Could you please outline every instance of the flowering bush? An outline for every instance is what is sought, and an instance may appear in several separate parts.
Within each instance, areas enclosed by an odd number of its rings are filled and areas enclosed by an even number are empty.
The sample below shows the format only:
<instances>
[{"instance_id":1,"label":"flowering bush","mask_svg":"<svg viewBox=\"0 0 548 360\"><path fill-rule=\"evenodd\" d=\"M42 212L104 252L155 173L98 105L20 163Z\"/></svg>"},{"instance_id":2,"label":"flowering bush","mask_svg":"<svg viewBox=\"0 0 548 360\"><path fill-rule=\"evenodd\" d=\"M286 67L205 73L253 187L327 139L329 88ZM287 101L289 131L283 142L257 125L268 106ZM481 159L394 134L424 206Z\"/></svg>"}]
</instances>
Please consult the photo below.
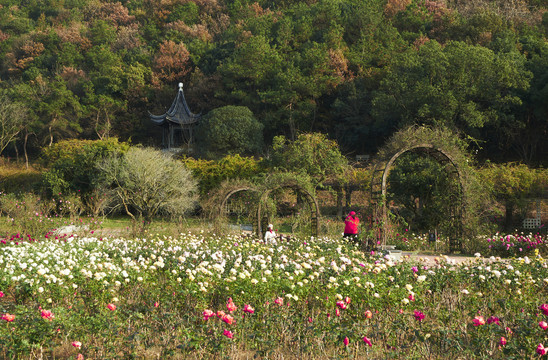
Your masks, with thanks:
<instances>
[{"instance_id":1,"label":"flowering bush","mask_svg":"<svg viewBox=\"0 0 548 360\"><path fill-rule=\"evenodd\" d=\"M522 234L524 233L503 235L496 233L495 235L486 239L489 248L492 254L505 257L530 255L536 252L540 252L545 255L548 254L548 245L545 237L540 234Z\"/></svg>"},{"instance_id":2,"label":"flowering bush","mask_svg":"<svg viewBox=\"0 0 548 360\"><path fill-rule=\"evenodd\" d=\"M534 357L548 341L544 325L548 320L548 299L542 298L548 288L547 263L540 255L503 261L479 256L459 266L443 256L430 263L406 258L399 262L360 251L352 244L328 238L286 241L272 247L261 242L234 235L223 236L201 233L184 233L177 237L157 236L135 239L106 239L70 237L61 241L28 242L0 244L0 358L29 357L39 347L46 357L114 358L122 356L142 358L219 357L236 357L241 353L267 357L274 353L297 357L310 353L318 358L340 356L355 351L374 358L419 358Z\"/></svg>"}]
</instances>

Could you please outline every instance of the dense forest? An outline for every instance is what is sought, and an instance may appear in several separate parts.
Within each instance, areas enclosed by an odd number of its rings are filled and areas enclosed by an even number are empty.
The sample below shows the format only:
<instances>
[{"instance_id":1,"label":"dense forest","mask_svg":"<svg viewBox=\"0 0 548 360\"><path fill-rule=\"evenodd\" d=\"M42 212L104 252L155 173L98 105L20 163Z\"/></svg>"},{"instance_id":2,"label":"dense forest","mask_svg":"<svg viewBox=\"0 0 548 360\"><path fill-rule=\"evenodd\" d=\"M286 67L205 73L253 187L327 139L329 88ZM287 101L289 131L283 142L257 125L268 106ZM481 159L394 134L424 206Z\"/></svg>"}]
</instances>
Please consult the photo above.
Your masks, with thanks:
<instances>
[{"instance_id":1,"label":"dense forest","mask_svg":"<svg viewBox=\"0 0 548 360\"><path fill-rule=\"evenodd\" d=\"M345 155L373 154L392 133L410 124L442 125L459 132L481 159L497 161L520 161L532 166L546 165L548 156L548 5L546 0L301 0L123 0L118 2L99 0L0 0L0 123L2 127L0 147L3 156L36 156L40 149L64 139L104 139L109 137L149 145L158 145L161 137L147 114L163 114L174 99L179 81L183 83L186 98L192 112L205 114L225 106L246 107L262 125L263 155L277 134L294 140L299 133L320 132L337 141ZM229 126L246 126L246 122L233 122Z\"/></svg>"}]
</instances>

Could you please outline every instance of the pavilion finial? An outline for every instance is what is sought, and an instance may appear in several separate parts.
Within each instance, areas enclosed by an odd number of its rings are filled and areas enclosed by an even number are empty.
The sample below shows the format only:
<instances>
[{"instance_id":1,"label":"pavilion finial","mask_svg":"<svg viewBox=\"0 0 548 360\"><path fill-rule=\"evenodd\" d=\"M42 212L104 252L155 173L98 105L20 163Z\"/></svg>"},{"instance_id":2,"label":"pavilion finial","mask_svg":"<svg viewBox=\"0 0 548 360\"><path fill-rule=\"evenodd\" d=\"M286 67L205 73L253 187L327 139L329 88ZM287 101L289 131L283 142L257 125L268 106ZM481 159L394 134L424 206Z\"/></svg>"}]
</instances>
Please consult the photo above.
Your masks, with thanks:
<instances>
[{"instance_id":1,"label":"pavilion finial","mask_svg":"<svg viewBox=\"0 0 548 360\"><path fill-rule=\"evenodd\" d=\"M181 82L177 85L179 86L179 90L182 90L183 88L183 83Z\"/></svg>"}]
</instances>

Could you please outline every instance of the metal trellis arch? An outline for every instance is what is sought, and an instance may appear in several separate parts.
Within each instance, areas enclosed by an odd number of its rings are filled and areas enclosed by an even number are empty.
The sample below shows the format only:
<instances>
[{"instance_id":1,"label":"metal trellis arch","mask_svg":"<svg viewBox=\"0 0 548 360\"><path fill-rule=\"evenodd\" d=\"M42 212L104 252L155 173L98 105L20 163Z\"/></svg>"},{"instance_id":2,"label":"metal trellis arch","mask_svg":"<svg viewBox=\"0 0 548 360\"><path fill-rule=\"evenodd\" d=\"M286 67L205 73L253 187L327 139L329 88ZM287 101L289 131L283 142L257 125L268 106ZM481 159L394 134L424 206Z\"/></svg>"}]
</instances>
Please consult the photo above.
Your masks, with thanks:
<instances>
[{"instance_id":1,"label":"metal trellis arch","mask_svg":"<svg viewBox=\"0 0 548 360\"><path fill-rule=\"evenodd\" d=\"M270 194L274 191L283 188L290 188L304 196L304 198L310 206L311 210L311 236L317 237L319 232L319 226L318 221L320 214L318 203L315 197L308 191L304 188L297 184L293 182L286 182L288 183L283 183L276 186L267 190L263 193L259 202L257 213L257 225L258 233L262 234L263 230L261 221L262 219L262 205L267 199Z\"/></svg>"},{"instance_id":2,"label":"metal trellis arch","mask_svg":"<svg viewBox=\"0 0 548 360\"><path fill-rule=\"evenodd\" d=\"M449 236L449 247L452 252L461 250L462 246L461 240L463 233L464 194L461 170L451 155L443 149L428 143L420 143L422 144L410 145L390 155L385 157L386 160L381 159L377 161L373 171L371 183L371 198L374 204L378 209L381 215L381 219L382 243L386 245L386 231L388 211L386 202L387 184L390 171L396 160L402 155L407 152L416 152L423 153L435 159L442 165L444 165L449 177L456 180L457 188L451 191L451 203L455 205L451 207L449 216L452 230Z\"/></svg>"}]
</instances>

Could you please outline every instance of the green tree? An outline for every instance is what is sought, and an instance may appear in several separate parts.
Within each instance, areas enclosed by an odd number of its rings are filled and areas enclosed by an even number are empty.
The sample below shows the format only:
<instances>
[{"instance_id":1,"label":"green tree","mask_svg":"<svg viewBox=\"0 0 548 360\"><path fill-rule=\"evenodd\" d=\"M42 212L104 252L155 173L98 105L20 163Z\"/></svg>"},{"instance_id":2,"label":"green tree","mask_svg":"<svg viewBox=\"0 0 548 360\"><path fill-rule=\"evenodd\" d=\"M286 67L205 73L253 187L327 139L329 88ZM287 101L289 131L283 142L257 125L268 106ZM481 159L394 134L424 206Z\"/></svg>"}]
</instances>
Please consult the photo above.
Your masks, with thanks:
<instances>
[{"instance_id":1,"label":"green tree","mask_svg":"<svg viewBox=\"0 0 548 360\"><path fill-rule=\"evenodd\" d=\"M502 143L506 145L503 149L506 156L510 152L519 154L520 160L529 165L540 164L544 167L548 166L548 143L545 138L548 133L548 89L548 43L542 38L529 36L520 38L519 46L528 56L526 67L533 75L531 86L522 97L524 103L516 112L515 126L506 130L503 134Z\"/></svg>"},{"instance_id":2,"label":"green tree","mask_svg":"<svg viewBox=\"0 0 548 360\"><path fill-rule=\"evenodd\" d=\"M355 152L358 154L372 154L382 143L374 136L373 125L373 120L370 114L371 110L371 91L369 91L366 79L360 78L342 85L337 90L336 97L331 106L332 113L339 120L329 127L330 132L335 135L338 143L342 149Z\"/></svg>"},{"instance_id":3,"label":"green tree","mask_svg":"<svg viewBox=\"0 0 548 360\"><path fill-rule=\"evenodd\" d=\"M50 81L46 81L42 78L37 79L38 91L37 95L41 99L37 107L37 112L44 121L44 130L42 135L49 146L52 145L56 137L61 139L73 136L82 130L78 122L81 111L81 105L78 98L67 87L63 79L58 76Z\"/></svg>"},{"instance_id":4,"label":"green tree","mask_svg":"<svg viewBox=\"0 0 548 360\"><path fill-rule=\"evenodd\" d=\"M26 115L26 111L22 104L16 103L11 101L5 92L1 92L0 95L0 155L4 150L17 136L22 129Z\"/></svg>"},{"instance_id":5,"label":"green tree","mask_svg":"<svg viewBox=\"0 0 548 360\"><path fill-rule=\"evenodd\" d=\"M254 117L252 112L247 107L237 106L226 106L211 111L202 118L196 130L196 145L199 152L210 158L213 158L229 154L253 155L257 154L262 150L263 144L263 125Z\"/></svg>"},{"instance_id":6,"label":"green tree","mask_svg":"<svg viewBox=\"0 0 548 360\"><path fill-rule=\"evenodd\" d=\"M77 194L88 212L97 215L99 210L98 203L101 199L96 184L98 173L89 169L95 169L100 162L110 156L123 154L130 146L125 143L121 143L115 138L104 140L67 140L56 143L50 147L46 147L43 152L41 158L42 165L47 169L43 173L42 185L49 196L59 196L68 197Z\"/></svg>"},{"instance_id":7,"label":"green tree","mask_svg":"<svg viewBox=\"0 0 548 360\"><path fill-rule=\"evenodd\" d=\"M510 110L522 103L518 93L528 88L531 75L525 68L525 58L518 53L498 54L489 49L458 42L450 42L444 47L435 41L429 41L416 51L407 51L398 58L389 74L382 82L372 101L373 107L372 111L375 118L377 128L388 134L393 128L415 123L438 126L440 125L459 130L474 137L479 137L479 130L487 125L499 130L510 126L514 119Z\"/></svg>"},{"instance_id":8,"label":"green tree","mask_svg":"<svg viewBox=\"0 0 548 360\"><path fill-rule=\"evenodd\" d=\"M242 38L231 57L224 62L219 68L219 72L222 77L226 90L224 96L227 100L237 101L253 109L261 109L261 103L260 92L268 89L273 79L281 72L283 59L274 47L270 45L268 39L263 36L252 36L248 38Z\"/></svg>"},{"instance_id":9,"label":"green tree","mask_svg":"<svg viewBox=\"0 0 548 360\"><path fill-rule=\"evenodd\" d=\"M289 141L283 136L276 136L273 141L272 150L271 162L273 166L296 173L305 173L312 178L314 188L320 186L329 178L338 178L343 177L348 166L348 161L341 153L336 142L327 138L326 135L320 133L300 134L294 142Z\"/></svg>"},{"instance_id":10,"label":"green tree","mask_svg":"<svg viewBox=\"0 0 548 360\"><path fill-rule=\"evenodd\" d=\"M158 215L168 215L176 217L182 216L196 207L197 191L196 182L193 178L191 172L180 162L159 151L147 148L132 147L124 154L109 157L99 164L97 168L101 175L99 182L106 188L111 200L110 206L114 209L121 208L131 217L136 224L148 224Z\"/></svg>"},{"instance_id":11,"label":"green tree","mask_svg":"<svg viewBox=\"0 0 548 360\"><path fill-rule=\"evenodd\" d=\"M545 193L548 185L548 172L543 169L531 169L527 165L519 163L506 163L502 164L489 164L481 169L478 173L485 187L490 190L495 199L502 203L505 209L505 215L504 228L508 231L514 230L515 222L515 211L517 207L523 207L528 198L542 197Z\"/></svg>"},{"instance_id":12,"label":"green tree","mask_svg":"<svg viewBox=\"0 0 548 360\"><path fill-rule=\"evenodd\" d=\"M85 87L85 93L86 95L83 101L85 105L83 117L83 123L86 123L86 128L88 136L93 133L101 140L106 139L113 135L113 130L117 116L122 114L127 109L127 105L125 101L110 95L104 94L95 94L92 83L88 83Z\"/></svg>"}]
</instances>

